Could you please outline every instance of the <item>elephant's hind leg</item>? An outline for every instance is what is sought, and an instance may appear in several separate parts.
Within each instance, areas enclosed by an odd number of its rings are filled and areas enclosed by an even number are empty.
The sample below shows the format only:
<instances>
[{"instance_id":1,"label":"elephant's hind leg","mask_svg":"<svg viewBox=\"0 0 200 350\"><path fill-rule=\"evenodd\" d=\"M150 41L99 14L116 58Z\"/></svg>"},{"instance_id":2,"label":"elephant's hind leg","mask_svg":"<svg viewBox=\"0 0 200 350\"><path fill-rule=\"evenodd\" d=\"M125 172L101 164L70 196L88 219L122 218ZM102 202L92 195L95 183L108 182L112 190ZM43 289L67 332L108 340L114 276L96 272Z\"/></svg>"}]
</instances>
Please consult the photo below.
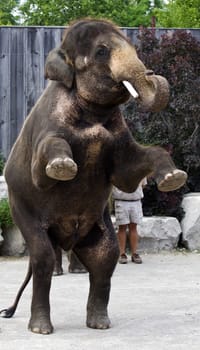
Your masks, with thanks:
<instances>
[{"instance_id":1,"label":"elephant's hind leg","mask_svg":"<svg viewBox=\"0 0 200 350\"><path fill-rule=\"evenodd\" d=\"M90 291L87 306L87 318L86 323L89 328L100 329L105 329L110 328L111 324L109 317L108 318L107 305L109 300L110 288L110 276L108 277L104 275L105 276L99 276L103 280L97 279L94 275L90 275Z\"/></svg>"},{"instance_id":2,"label":"elephant's hind leg","mask_svg":"<svg viewBox=\"0 0 200 350\"><path fill-rule=\"evenodd\" d=\"M30 253L33 273L33 292L31 310L31 316L28 327L32 332L36 333L45 334L49 334L53 332L53 327L50 318L50 309L49 296L51 284L51 280L55 264L55 254L50 241L44 232L41 238L39 237L35 243L35 248L36 249L32 248Z\"/></svg>"},{"instance_id":3,"label":"elephant's hind leg","mask_svg":"<svg viewBox=\"0 0 200 350\"><path fill-rule=\"evenodd\" d=\"M107 230L103 231L105 232L101 232L101 237L96 244L86 247L82 247L75 250L80 260L86 267L89 272L90 286L88 301L87 306L87 319L86 323L88 327L98 329L106 329L110 327L110 320L108 316L107 307L109 299L110 290L111 282L111 277L117 262L119 254L119 250L115 232L112 233ZM101 227L96 226L89 234L89 235L98 237L100 228Z\"/></svg>"},{"instance_id":4,"label":"elephant's hind leg","mask_svg":"<svg viewBox=\"0 0 200 350\"><path fill-rule=\"evenodd\" d=\"M16 223L22 233L27 244L30 256L30 262L32 270L33 282L33 289L31 309L31 316L28 327L33 333L50 334L54 330L50 318L50 309L49 296L52 276L55 264L55 253L53 247L49 238L47 230L43 228L44 225L26 210L23 204L16 202L12 209Z\"/></svg>"}]
</instances>

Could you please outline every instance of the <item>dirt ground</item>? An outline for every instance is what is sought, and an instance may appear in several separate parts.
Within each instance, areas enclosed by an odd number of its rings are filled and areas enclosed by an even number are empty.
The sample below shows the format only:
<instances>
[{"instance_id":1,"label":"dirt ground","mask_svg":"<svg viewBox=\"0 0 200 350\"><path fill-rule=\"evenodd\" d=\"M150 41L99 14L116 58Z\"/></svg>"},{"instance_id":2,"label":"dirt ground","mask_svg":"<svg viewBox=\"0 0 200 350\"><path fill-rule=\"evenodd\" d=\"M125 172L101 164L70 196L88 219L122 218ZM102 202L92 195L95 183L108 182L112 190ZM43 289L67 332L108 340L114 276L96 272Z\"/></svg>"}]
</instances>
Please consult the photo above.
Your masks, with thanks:
<instances>
[{"instance_id":1,"label":"dirt ground","mask_svg":"<svg viewBox=\"0 0 200 350\"><path fill-rule=\"evenodd\" d=\"M113 326L107 330L95 330L87 328L85 324L86 314L86 305L89 285L88 274L68 274L67 269L68 261L64 258L64 265L65 275L58 277L53 277L51 292L51 314L55 332L51 335L40 335L34 334L27 330L27 326L30 315L31 291L32 285L30 284L25 291L16 313L12 319L0 318L0 350L35 350L40 349L57 350L125 350L129 349L138 350L196 350L200 348L200 253L174 252L142 255L144 263L139 266L130 262L126 265L118 264L113 276L109 308L109 315ZM0 309L10 306L18 288L25 275L28 262L27 258L6 258L0 257Z\"/></svg>"}]
</instances>

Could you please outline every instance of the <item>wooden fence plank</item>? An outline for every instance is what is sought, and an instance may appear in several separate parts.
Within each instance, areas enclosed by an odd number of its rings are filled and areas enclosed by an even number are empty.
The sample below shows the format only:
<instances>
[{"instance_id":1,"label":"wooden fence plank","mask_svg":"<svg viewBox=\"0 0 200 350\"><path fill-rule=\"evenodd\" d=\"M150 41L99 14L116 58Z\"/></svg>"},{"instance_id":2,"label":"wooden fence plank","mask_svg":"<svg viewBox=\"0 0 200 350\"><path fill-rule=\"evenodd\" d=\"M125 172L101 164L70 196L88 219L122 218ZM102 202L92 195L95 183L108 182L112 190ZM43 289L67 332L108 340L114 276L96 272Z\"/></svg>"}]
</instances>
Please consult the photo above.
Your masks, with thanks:
<instances>
[{"instance_id":1,"label":"wooden fence plank","mask_svg":"<svg viewBox=\"0 0 200 350\"><path fill-rule=\"evenodd\" d=\"M24 85L25 87L24 74L25 61L24 54L25 53L24 46L24 32L21 28L20 30L15 29L11 31L10 40L10 95L11 99L10 108L10 139L11 145L13 144L21 128L24 119L23 116L26 112L25 108L25 104Z\"/></svg>"},{"instance_id":2,"label":"wooden fence plank","mask_svg":"<svg viewBox=\"0 0 200 350\"><path fill-rule=\"evenodd\" d=\"M10 90L10 37L11 29L3 28L0 32L0 150L6 157L11 147L10 138L10 109L11 105Z\"/></svg>"}]
</instances>

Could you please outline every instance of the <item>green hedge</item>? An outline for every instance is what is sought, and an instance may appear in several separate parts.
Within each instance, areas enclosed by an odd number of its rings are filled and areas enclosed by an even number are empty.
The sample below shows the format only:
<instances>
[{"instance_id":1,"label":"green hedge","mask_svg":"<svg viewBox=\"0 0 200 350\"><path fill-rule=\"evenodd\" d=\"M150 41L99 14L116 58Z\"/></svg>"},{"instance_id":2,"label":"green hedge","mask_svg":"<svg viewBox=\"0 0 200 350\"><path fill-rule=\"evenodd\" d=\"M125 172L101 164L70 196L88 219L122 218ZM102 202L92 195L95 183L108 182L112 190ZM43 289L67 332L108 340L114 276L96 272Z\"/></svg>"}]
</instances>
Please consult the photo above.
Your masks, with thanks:
<instances>
[{"instance_id":1,"label":"green hedge","mask_svg":"<svg viewBox=\"0 0 200 350\"><path fill-rule=\"evenodd\" d=\"M1 199L0 202L0 227L2 228L6 228L10 227L14 225L11 215L9 204L7 199Z\"/></svg>"},{"instance_id":2,"label":"green hedge","mask_svg":"<svg viewBox=\"0 0 200 350\"><path fill-rule=\"evenodd\" d=\"M3 173L3 169L5 164L5 160L1 153L0 154L0 175L4 174Z\"/></svg>"}]
</instances>

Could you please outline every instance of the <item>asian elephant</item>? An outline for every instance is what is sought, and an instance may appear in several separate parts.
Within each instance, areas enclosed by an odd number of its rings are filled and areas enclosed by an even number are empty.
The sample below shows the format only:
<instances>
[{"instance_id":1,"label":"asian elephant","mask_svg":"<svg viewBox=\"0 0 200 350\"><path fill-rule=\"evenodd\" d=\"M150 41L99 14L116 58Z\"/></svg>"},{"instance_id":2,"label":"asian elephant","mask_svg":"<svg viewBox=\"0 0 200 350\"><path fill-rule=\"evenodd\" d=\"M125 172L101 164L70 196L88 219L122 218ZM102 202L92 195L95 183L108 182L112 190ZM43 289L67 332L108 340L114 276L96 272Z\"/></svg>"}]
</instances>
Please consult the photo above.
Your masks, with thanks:
<instances>
[{"instance_id":1,"label":"asian elephant","mask_svg":"<svg viewBox=\"0 0 200 350\"><path fill-rule=\"evenodd\" d=\"M128 129L118 106L125 102L132 94L145 110L159 111L167 105L169 94L169 89L167 81L146 68L137 56L134 46L130 42L115 25L106 20L84 19L72 24L64 33L61 45L49 53L45 68L45 77L51 80L27 118L19 135L12 149L5 168L5 176L8 186L10 204L14 221L21 231L27 244L30 255L30 271L33 276L33 290L29 329L35 333L50 334L53 330L50 315L49 295L52 275L55 263L55 247L58 246L67 251L72 249L89 272L90 287L87 305L87 327L105 329L111 326L107 311L111 278L119 256L118 244L107 207L107 201L113 185L128 193L134 191L141 180L152 173L160 190L167 191L177 189L185 183L187 176L185 172L177 169L168 153L160 147L145 147L136 143Z\"/></svg>"},{"instance_id":2,"label":"asian elephant","mask_svg":"<svg viewBox=\"0 0 200 350\"><path fill-rule=\"evenodd\" d=\"M87 271L87 270L77 257L75 253L71 250L67 252L67 256L69 263L68 268L68 272L71 273L86 273ZM63 274L62 259L62 250L58 245L55 249L56 260L55 262L54 273L52 273L56 276L62 275Z\"/></svg>"}]
</instances>

